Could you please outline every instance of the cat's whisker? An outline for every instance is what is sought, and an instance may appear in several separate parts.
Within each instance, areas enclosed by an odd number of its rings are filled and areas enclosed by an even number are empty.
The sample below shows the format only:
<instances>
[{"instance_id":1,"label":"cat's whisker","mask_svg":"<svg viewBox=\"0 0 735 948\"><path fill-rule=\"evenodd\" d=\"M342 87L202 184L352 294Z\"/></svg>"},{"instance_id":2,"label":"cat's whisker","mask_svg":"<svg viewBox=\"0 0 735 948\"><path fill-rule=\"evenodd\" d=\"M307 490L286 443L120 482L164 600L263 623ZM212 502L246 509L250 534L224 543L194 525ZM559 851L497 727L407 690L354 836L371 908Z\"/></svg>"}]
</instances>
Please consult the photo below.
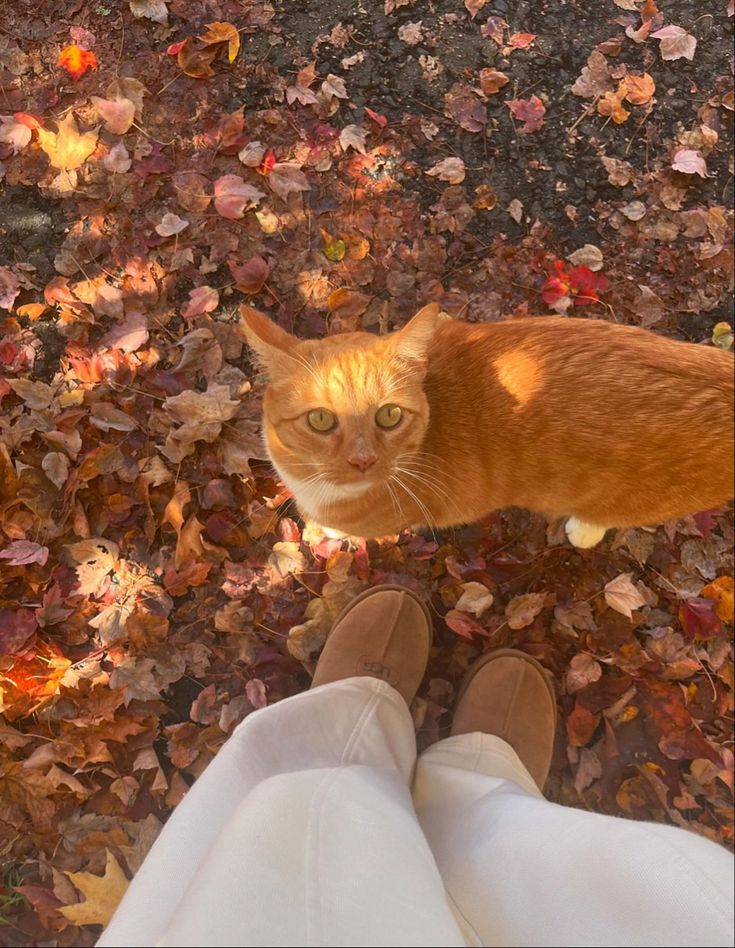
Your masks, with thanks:
<instances>
[{"instance_id":1,"label":"cat's whisker","mask_svg":"<svg viewBox=\"0 0 735 948\"><path fill-rule=\"evenodd\" d=\"M409 497L413 500L422 516L425 520L427 525L431 531L435 542L437 542L436 535L432 518L426 506L415 493L396 473L390 475L390 479L394 481L398 487L404 490Z\"/></svg>"}]
</instances>

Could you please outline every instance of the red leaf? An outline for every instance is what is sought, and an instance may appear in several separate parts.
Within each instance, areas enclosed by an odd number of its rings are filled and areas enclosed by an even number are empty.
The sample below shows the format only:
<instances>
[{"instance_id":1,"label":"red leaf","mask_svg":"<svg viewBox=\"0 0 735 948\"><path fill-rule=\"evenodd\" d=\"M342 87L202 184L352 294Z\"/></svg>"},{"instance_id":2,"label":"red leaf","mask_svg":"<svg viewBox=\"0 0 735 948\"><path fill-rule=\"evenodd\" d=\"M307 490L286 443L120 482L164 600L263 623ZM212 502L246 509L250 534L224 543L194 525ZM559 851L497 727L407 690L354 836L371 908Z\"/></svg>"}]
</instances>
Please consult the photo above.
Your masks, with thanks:
<instances>
[{"instance_id":1,"label":"red leaf","mask_svg":"<svg viewBox=\"0 0 735 948\"><path fill-rule=\"evenodd\" d=\"M21 608L16 610L0 609L0 655L17 655L28 650L33 643L30 641L35 635L38 626L35 614L29 609Z\"/></svg>"},{"instance_id":2,"label":"red leaf","mask_svg":"<svg viewBox=\"0 0 735 948\"><path fill-rule=\"evenodd\" d=\"M365 113L382 128L383 128L388 124L388 120L385 116L374 111L368 107L364 107Z\"/></svg>"},{"instance_id":3,"label":"red leaf","mask_svg":"<svg viewBox=\"0 0 735 948\"><path fill-rule=\"evenodd\" d=\"M475 636L486 636L488 631L465 613L452 609L445 616L445 622L455 633L467 639L474 640Z\"/></svg>"},{"instance_id":4,"label":"red leaf","mask_svg":"<svg viewBox=\"0 0 735 948\"><path fill-rule=\"evenodd\" d=\"M57 64L69 73L74 81L78 81L83 74L90 68L97 69L99 64L94 53L75 45L69 45L60 52L57 62Z\"/></svg>"},{"instance_id":5,"label":"red leaf","mask_svg":"<svg viewBox=\"0 0 735 948\"><path fill-rule=\"evenodd\" d=\"M517 120L524 122L520 130L522 134L529 134L538 130L543 126L546 109L542 101L536 95L532 95L529 99L517 99L511 100L506 103Z\"/></svg>"},{"instance_id":6,"label":"red leaf","mask_svg":"<svg viewBox=\"0 0 735 948\"><path fill-rule=\"evenodd\" d=\"M253 295L260 291L270 275L270 268L266 261L259 255L255 255L241 265L230 259L228 265L234 278L237 289L246 294Z\"/></svg>"},{"instance_id":7,"label":"red leaf","mask_svg":"<svg viewBox=\"0 0 735 948\"><path fill-rule=\"evenodd\" d=\"M710 639L715 637L722 631L722 623L715 610L716 604L712 599L692 598L681 604L679 611L679 618L685 633L691 639Z\"/></svg>"}]
</instances>

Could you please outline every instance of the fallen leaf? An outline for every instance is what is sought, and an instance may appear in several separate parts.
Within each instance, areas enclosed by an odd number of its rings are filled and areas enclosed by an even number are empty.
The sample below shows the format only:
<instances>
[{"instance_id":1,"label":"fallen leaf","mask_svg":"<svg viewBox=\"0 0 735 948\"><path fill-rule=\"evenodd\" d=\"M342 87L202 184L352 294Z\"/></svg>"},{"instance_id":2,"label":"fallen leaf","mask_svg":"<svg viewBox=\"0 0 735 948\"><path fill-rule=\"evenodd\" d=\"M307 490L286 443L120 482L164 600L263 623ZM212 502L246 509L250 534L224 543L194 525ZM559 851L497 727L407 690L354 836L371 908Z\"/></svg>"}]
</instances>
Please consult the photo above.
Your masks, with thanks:
<instances>
[{"instance_id":1,"label":"fallen leaf","mask_svg":"<svg viewBox=\"0 0 735 948\"><path fill-rule=\"evenodd\" d=\"M509 214L514 221L519 224L522 222L523 210L523 204L519 199L515 198L510 201L507 209Z\"/></svg>"},{"instance_id":2,"label":"fallen leaf","mask_svg":"<svg viewBox=\"0 0 735 948\"><path fill-rule=\"evenodd\" d=\"M113 145L108 153L103 157L102 162L105 168L112 173L125 173L130 170L132 163L129 153L123 141L118 141Z\"/></svg>"},{"instance_id":3,"label":"fallen leaf","mask_svg":"<svg viewBox=\"0 0 735 948\"><path fill-rule=\"evenodd\" d=\"M629 118L631 113L622 104L622 97L619 92L607 91L597 102L597 112L601 115L612 118L613 122L617 124L622 124Z\"/></svg>"},{"instance_id":4,"label":"fallen leaf","mask_svg":"<svg viewBox=\"0 0 735 948\"><path fill-rule=\"evenodd\" d=\"M13 150L14 155L18 154L30 143L32 136L32 129L24 123L18 121L12 116L0 116L0 143L4 143L10 146Z\"/></svg>"},{"instance_id":5,"label":"fallen leaf","mask_svg":"<svg viewBox=\"0 0 735 948\"><path fill-rule=\"evenodd\" d=\"M5 656L21 654L26 651L33 644L31 640L35 635L38 625L36 617L30 609L21 608L13 609L0 609L0 656Z\"/></svg>"},{"instance_id":6,"label":"fallen leaf","mask_svg":"<svg viewBox=\"0 0 735 948\"><path fill-rule=\"evenodd\" d=\"M215 207L219 214L228 219L238 219L243 217L246 208L256 206L265 195L262 191L247 183L239 175L230 174L219 177L214 183L214 201Z\"/></svg>"},{"instance_id":7,"label":"fallen leaf","mask_svg":"<svg viewBox=\"0 0 735 948\"><path fill-rule=\"evenodd\" d=\"M103 121L106 131L120 135L124 134L130 129L135 117L135 104L127 98L118 98L110 100L95 96L91 96L90 98L99 116Z\"/></svg>"},{"instance_id":8,"label":"fallen leaf","mask_svg":"<svg viewBox=\"0 0 735 948\"><path fill-rule=\"evenodd\" d=\"M347 151L348 148L352 148L362 154L366 154L366 149L365 144L367 135L367 131L360 126L352 124L343 128L339 136L339 142L343 151Z\"/></svg>"},{"instance_id":9,"label":"fallen leaf","mask_svg":"<svg viewBox=\"0 0 735 948\"><path fill-rule=\"evenodd\" d=\"M487 631L478 623L465 613L455 609L448 611L444 618L445 622L450 629L462 637L474 641L477 636L487 636Z\"/></svg>"},{"instance_id":10,"label":"fallen leaf","mask_svg":"<svg viewBox=\"0 0 735 948\"><path fill-rule=\"evenodd\" d=\"M588 58L587 63L582 72L571 88L573 94L581 97L590 98L596 97L614 90L614 82L611 76L609 66L605 56L595 49Z\"/></svg>"},{"instance_id":11,"label":"fallen leaf","mask_svg":"<svg viewBox=\"0 0 735 948\"><path fill-rule=\"evenodd\" d=\"M536 34L524 32L517 32L519 33L514 33L509 36L507 46L511 49L524 49L530 47L535 42Z\"/></svg>"},{"instance_id":12,"label":"fallen leaf","mask_svg":"<svg viewBox=\"0 0 735 948\"><path fill-rule=\"evenodd\" d=\"M235 281L235 286L239 291L248 295L258 294L269 277L271 271L267 262L259 255L255 255L241 264L232 260L228 260L228 265Z\"/></svg>"},{"instance_id":13,"label":"fallen leaf","mask_svg":"<svg viewBox=\"0 0 735 948\"><path fill-rule=\"evenodd\" d=\"M732 624L734 620L734 605L735 581L732 576L720 576L701 590L701 597L714 600L715 604L715 611L718 617L724 622Z\"/></svg>"},{"instance_id":14,"label":"fallen leaf","mask_svg":"<svg viewBox=\"0 0 735 948\"><path fill-rule=\"evenodd\" d=\"M189 221L181 218L175 214L168 212L163 215L160 222L155 226L155 230L160 236L167 237L177 235L189 226Z\"/></svg>"},{"instance_id":15,"label":"fallen leaf","mask_svg":"<svg viewBox=\"0 0 735 948\"><path fill-rule=\"evenodd\" d=\"M536 95L532 95L529 99L514 99L505 103L511 111L515 119L524 123L520 129L520 133L529 134L539 130L543 126L546 109L542 101Z\"/></svg>"},{"instance_id":16,"label":"fallen leaf","mask_svg":"<svg viewBox=\"0 0 735 948\"><path fill-rule=\"evenodd\" d=\"M602 253L599 248L594 245L586 244L579 249L568 255L567 259L572 263L576 265L582 265L594 272L601 270L603 266L604 259Z\"/></svg>"},{"instance_id":17,"label":"fallen leaf","mask_svg":"<svg viewBox=\"0 0 735 948\"><path fill-rule=\"evenodd\" d=\"M41 149L46 153L52 166L59 169L68 171L80 167L93 153L97 147L98 129L93 129L83 133L79 132L73 113L70 111L65 118L58 123L58 129L56 133L40 127L37 132Z\"/></svg>"},{"instance_id":18,"label":"fallen leaf","mask_svg":"<svg viewBox=\"0 0 735 948\"><path fill-rule=\"evenodd\" d=\"M186 319L193 319L196 317L216 310L219 304L219 291L209 286L201 286L190 291L188 300L181 309L181 315Z\"/></svg>"},{"instance_id":19,"label":"fallen leaf","mask_svg":"<svg viewBox=\"0 0 735 948\"><path fill-rule=\"evenodd\" d=\"M494 597L487 587L481 583L472 581L461 584L462 593L456 604L456 609L462 611L469 612L478 618L493 604Z\"/></svg>"},{"instance_id":20,"label":"fallen leaf","mask_svg":"<svg viewBox=\"0 0 735 948\"><path fill-rule=\"evenodd\" d=\"M591 655L587 653L581 653L574 656L571 660L565 678L566 690L571 695L602 677L602 668L599 662Z\"/></svg>"},{"instance_id":21,"label":"fallen leaf","mask_svg":"<svg viewBox=\"0 0 735 948\"><path fill-rule=\"evenodd\" d=\"M535 618L543 610L546 597L546 593L529 593L512 598L505 607L505 615L510 628L516 630L531 625Z\"/></svg>"},{"instance_id":22,"label":"fallen leaf","mask_svg":"<svg viewBox=\"0 0 735 948\"><path fill-rule=\"evenodd\" d=\"M479 74L479 82L481 91L487 95L495 94L509 82L508 76L501 71L491 68L482 68Z\"/></svg>"},{"instance_id":23,"label":"fallen leaf","mask_svg":"<svg viewBox=\"0 0 735 948\"><path fill-rule=\"evenodd\" d=\"M618 91L623 98L635 105L643 105L650 101L655 91L656 86L652 76L647 73L640 75L627 74L620 82Z\"/></svg>"},{"instance_id":24,"label":"fallen leaf","mask_svg":"<svg viewBox=\"0 0 735 948\"><path fill-rule=\"evenodd\" d=\"M697 44L696 38L678 26L670 25L650 34L651 38L660 40L660 52L663 60L676 60L684 57L692 62Z\"/></svg>"},{"instance_id":25,"label":"fallen leaf","mask_svg":"<svg viewBox=\"0 0 735 948\"><path fill-rule=\"evenodd\" d=\"M459 184L465 179L465 166L463 160L457 157L449 157L443 159L436 163L433 167L426 171L427 175L436 177L453 185Z\"/></svg>"},{"instance_id":26,"label":"fallen leaf","mask_svg":"<svg viewBox=\"0 0 735 948\"><path fill-rule=\"evenodd\" d=\"M295 162L282 162L273 164L267 177L268 184L277 196L287 203L291 195L311 190L309 183L299 164Z\"/></svg>"},{"instance_id":27,"label":"fallen leaf","mask_svg":"<svg viewBox=\"0 0 735 948\"><path fill-rule=\"evenodd\" d=\"M674 156L671 167L676 171L686 174L696 174L703 178L709 177L707 170L705 159L699 151L688 149L679 149Z\"/></svg>"},{"instance_id":28,"label":"fallen leaf","mask_svg":"<svg viewBox=\"0 0 735 948\"><path fill-rule=\"evenodd\" d=\"M146 18L165 26L168 25L168 17L167 0L128 0L130 9L134 17L139 18Z\"/></svg>"},{"instance_id":29,"label":"fallen leaf","mask_svg":"<svg viewBox=\"0 0 735 948\"><path fill-rule=\"evenodd\" d=\"M464 5L470 15L471 19L474 19L477 14L486 4L487 0L464 0Z\"/></svg>"},{"instance_id":30,"label":"fallen leaf","mask_svg":"<svg viewBox=\"0 0 735 948\"><path fill-rule=\"evenodd\" d=\"M0 308L8 310L12 310L15 300L20 292L20 284L14 273L8 267L0 266Z\"/></svg>"},{"instance_id":31,"label":"fallen leaf","mask_svg":"<svg viewBox=\"0 0 735 948\"><path fill-rule=\"evenodd\" d=\"M85 72L90 68L97 69L99 64L95 55L92 51L82 48L76 45L68 45L60 52L57 63L71 75L74 81L78 81Z\"/></svg>"},{"instance_id":32,"label":"fallen leaf","mask_svg":"<svg viewBox=\"0 0 735 948\"><path fill-rule=\"evenodd\" d=\"M217 21L207 24L207 32L197 38L207 46L226 43L228 47L228 59L231 64L234 61L240 48L240 37L238 29L234 24L227 22Z\"/></svg>"},{"instance_id":33,"label":"fallen leaf","mask_svg":"<svg viewBox=\"0 0 735 948\"><path fill-rule=\"evenodd\" d=\"M110 851L106 850L105 874L101 877L88 872L65 872L65 874L84 897L84 901L74 904L61 906L58 910L61 914L75 925L107 925L111 919L129 885L128 881L115 857Z\"/></svg>"},{"instance_id":34,"label":"fallen leaf","mask_svg":"<svg viewBox=\"0 0 735 948\"><path fill-rule=\"evenodd\" d=\"M42 566L48 561L49 548L32 541L24 540L17 540L12 542L0 552L0 559L6 559L11 566L25 565L36 563Z\"/></svg>"},{"instance_id":35,"label":"fallen leaf","mask_svg":"<svg viewBox=\"0 0 735 948\"><path fill-rule=\"evenodd\" d=\"M648 604L641 593L632 582L632 573L622 573L606 584L604 590L604 594L607 605L628 618L632 618L633 611Z\"/></svg>"}]
</instances>

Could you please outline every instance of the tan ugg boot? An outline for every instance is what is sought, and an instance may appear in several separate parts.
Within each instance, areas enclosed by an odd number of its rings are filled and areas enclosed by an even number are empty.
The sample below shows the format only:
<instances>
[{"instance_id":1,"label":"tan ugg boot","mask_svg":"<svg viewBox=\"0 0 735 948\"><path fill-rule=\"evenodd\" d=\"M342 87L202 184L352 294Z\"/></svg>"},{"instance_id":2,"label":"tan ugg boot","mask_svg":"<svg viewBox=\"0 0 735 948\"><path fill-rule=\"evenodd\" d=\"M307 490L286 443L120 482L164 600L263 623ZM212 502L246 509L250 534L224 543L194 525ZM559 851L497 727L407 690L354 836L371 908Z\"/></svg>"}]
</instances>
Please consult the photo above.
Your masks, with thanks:
<instances>
[{"instance_id":1,"label":"tan ugg boot","mask_svg":"<svg viewBox=\"0 0 735 948\"><path fill-rule=\"evenodd\" d=\"M425 672L432 636L431 617L425 604L412 592L400 586L382 585L363 592L347 605L336 619L316 667L311 687L354 676L368 676L385 680L399 692L409 705L412 701Z\"/></svg>"},{"instance_id":2,"label":"tan ugg boot","mask_svg":"<svg viewBox=\"0 0 735 948\"><path fill-rule=\"evenodd\" d=\"M557 712L555 695L549 674L536 660L522 651L511 649L499 649L481 657L468 671L457 701L451 733L455 735L479 731L501 737L512 746L541 790L549 773L553 751Z\"/></svg>"}]
</instances>

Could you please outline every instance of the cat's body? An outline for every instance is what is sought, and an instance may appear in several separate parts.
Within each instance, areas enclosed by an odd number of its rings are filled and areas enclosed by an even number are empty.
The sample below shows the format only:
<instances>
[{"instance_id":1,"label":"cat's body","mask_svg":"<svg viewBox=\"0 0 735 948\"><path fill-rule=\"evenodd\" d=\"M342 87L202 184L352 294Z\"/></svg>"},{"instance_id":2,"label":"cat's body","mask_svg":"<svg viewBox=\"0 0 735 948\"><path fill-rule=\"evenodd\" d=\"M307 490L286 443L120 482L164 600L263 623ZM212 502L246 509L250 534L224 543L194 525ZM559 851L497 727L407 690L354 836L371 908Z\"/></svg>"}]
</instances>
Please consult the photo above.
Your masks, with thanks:
<instances>
[{"instance_id":1,"label":"cat's body","mask_svg":"<svg viewBox=\"0 0 735 948\"><path fill-rule=\"evenodd\" d=\"M594 320L542 317L475 325L439 318L435 307L426 307L403 331L384 338L358 333L299 343L263 319L246 318L248 338L268 367L272 379L265 398L265 433L271 459L305 515L350 535L379 536L419 523L440 527L475 521L496 508L519 505L553 517L568 517L569 538L580 547L597 542L607 528L653 524L723 504L733 493L733 358L716 348L676 342L639 329ZM334 428L322 433L298 425L310 408L336 419ZM402 408L395 431L376 427L375 412L384 403ZM271 326L279 332L277 347L267 344L271 358L276 348L287 357L269 359L262 346Z\"/></svg>"}]
</instances>

